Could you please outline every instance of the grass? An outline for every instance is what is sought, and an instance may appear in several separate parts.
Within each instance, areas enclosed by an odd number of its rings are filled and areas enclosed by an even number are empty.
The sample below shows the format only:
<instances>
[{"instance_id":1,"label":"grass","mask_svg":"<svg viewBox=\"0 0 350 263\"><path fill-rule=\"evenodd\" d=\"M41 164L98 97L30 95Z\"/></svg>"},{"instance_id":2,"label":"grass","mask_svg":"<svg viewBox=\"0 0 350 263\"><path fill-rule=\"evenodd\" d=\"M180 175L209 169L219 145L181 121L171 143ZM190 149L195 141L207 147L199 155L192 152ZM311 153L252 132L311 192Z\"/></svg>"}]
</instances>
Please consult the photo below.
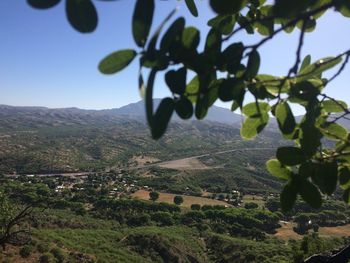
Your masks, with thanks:
<instances>
[{"instance_id":1,"label":"grass","mask_svg":"<svg viewBox=\"0 0 350 263\"><path fill-rule=\"evenodd\" d=\"M184 201L181 205L181 207L188 208L190 208L192 204L209 205L224 205L228 206L230 205L225 202L208 198L194 196L180 195L183 197ZM164 202L172 204L174 204L173 200L176 195L177 194L163 193L159 193L159 198L156 202ZM149 200L149 192L144 190L140 190L132 194L132 197L144 200Z\"/></svg>"}]
</instances>

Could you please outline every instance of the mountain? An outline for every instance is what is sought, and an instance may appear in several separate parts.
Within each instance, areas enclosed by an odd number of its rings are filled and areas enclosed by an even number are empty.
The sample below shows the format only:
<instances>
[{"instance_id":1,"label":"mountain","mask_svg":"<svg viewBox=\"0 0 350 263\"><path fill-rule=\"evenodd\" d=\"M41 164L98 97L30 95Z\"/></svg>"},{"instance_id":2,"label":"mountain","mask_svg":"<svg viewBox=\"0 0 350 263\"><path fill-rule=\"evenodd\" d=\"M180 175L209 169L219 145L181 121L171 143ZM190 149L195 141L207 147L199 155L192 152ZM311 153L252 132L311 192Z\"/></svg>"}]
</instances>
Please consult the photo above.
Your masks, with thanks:
<instances>
[{"instance_id":1,"label":"mountain","mask_svg":"<svg viewBox=\"0 0 350 263\"><path fill-rule=\"evenodd\" d=\"M241 115L232 112L228 109L216 106L210 108L206 117L203 121L207 121L216 122L227 124L240 124L242 118ZM144 101L140 101L138 102L129 104L125 106L119 108L108 110L102 111L107 114L112 114L120 116L121 115L130 117L135 118L141 118L145 119L145 108ZM160 103L161 99L154 99L154 111ZM180 119L175 113L172 118L173 121L180 121Z\"/></svg>"},{"instance_id":2,"label":"mountain","mask_svg":"<svg viewBox=\"0 0 350 263\"><path fill-rule=\"evenodd\" d=\"M129 120L136 120L142 122L146 122L144 100L118 108L102 110L87 110L75 108L62 108L54 109L43 107L19 107L4 105L0 105L0 129L13 129L15 124L22 120L22 124L31 124L37 127L64 125L83 124L113 124L123 122ZM203 122L215 122L219 123L240 125L241 119L241 115L233 113L229 110L221 107L214 106L210 108L207 116ZM172 120L176 122L179 121L184 122L174 113ZM160 104L160 99L154 99L154 109Z\"/></svg>"}]
</instances>

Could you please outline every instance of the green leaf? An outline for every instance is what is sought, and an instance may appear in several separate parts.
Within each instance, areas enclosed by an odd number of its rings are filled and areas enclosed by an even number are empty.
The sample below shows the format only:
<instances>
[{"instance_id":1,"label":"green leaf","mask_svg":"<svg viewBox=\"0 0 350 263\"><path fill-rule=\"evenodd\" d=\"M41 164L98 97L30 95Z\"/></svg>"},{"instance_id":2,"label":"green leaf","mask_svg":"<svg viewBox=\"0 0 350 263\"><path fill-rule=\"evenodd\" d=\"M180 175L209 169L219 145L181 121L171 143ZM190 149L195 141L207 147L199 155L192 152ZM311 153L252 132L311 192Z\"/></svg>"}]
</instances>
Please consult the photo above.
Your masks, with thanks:
<instances>
[{"instance_id":1,"label":"green leaf","mask_svg":"<svg viewBox=\"0 0 350 263\"><path fill-rule=\"evenodd\" d=\"M270 106L268 103L264 102L260 102L256 103L257 102L254 102L247 104L243 107L242 112L245 115L249 117L253 117L260 116L260 114L262 114L266 113L270 110Z\"/></svg>"},{"instance_id":2,"label":"green leaf","mask_svg":"<svg viewBox=\"0 0 350 263\"><path fill-rule=\"evenodd\" d=\"M98 67L99 67L100 72L106 74L113 74L123 69L127 66L132 62L136 55L135 51L131 49L124 49L126 50L122 50L114 52L105 57L100 63Z\"/></svg>"},{"instance_id":3,"label":"green leaf","mask_svg":"<svg viewBox=\"0 0 350 263\"><path fill-rule=\"evenodd\" d=\"M233 101L233 102L231 106L231 111L233 112L237 110L240 106L238 102L237 101Z\"/></svg>"},{"instance_id":4,"label":"green leaf","mask_svg":"<svg viewBox=\"0 0 350 263\"><path fill-rule=\"evenodd\" d=\"M350 188L350 172L349 167L341 167L338 171L339 179L339 183L342 189L346 189Z\"/></svg>"},{"instance_id":5,"label":"green leaf","mask_svg":"<svg viewBox=\"0 0 350 263\"><path fill-rule=\"evenodd\" d=\"M259 85L263 85L269 93L273 95L277 95L279 92L283 93L287 93L290 89L290 81L288 80L284 80L283 78L270 75L262 74L256 76L257 83L255 84Z\"/></svg>"},{"instance_id":6,"label":"green leaf","mask_svg":"<svg viewBox=\"0 0 350 263\"><path fill-rule=\"evenodd\" d=\"M306 159L306 158L303 152L300 148L287 146L285 147L281 147L277 149L276 156L279 161L283 164L285 165L292 166L297 165L303 163Z\"/></svg>"},{"instance_id":7,"label":"green leaf","mask_svg":"<svg viewBox=\"0 0 350 263\"><path fill-rule=\"evenodd\" d=\"M234 43L228 46L222 53L220 59L221 63L220 67L219 65L220 70L225 71L227 70L229 73L234 74L238 71L241 64L242 57L244 49L244 45L240 42L238 43Z\"/></svg>"},{"instance_id":8,"label":"green leaf","mask_svg":"<svg viewBox=\"0 0 350 263\"><path fill-rule=\"evenodd\" d=\"M283 211L288 211L292 209L295 203L297 196L297 184L294 182L292 181L287 184L284 187L281 193L280 197L281 207Z\"/></svg>"},{"instance_id":9,"label":"green leaf","mask_svg":"<svg viewBox=\"0 0 350 263\"><path fill-rule=\"evenodd\" d=\"M41 9L47 9L53 7L58 4L61 0L27 0L28 4L34 8Z\"/></svg>"},{"instance_id":10,"label":"green leaf","mask_svg":"<svg viewBox=\"0 0 350 263\"><path fill-rule=\"evenodd\" d=\"M161 102L158 107L153 119L152 131L152 135L153 139L159 139L165 132L174 110L174 100L171 98L166 98L161 101Z\"/></svg>"},{"instance_id":11,"label":"green leaf","mask_svg":"<svg viewBox=\"0 0 350 263\"><path fill-rule=\"evenodd\" d=\"M296 102L301 101L301 103L306 102L304 103L313 102L320 93L323 87L323 84L321 80L311 79L310 80L299 82L294 85L291 87L290 96L290 101L292 102Z\"/></svg>"},{"instance_id":12,"label":"green leaf","mask_svg":"<svg viewBox=\"0 0 350 263\"><path fill-rule=\"evenodd\" d=\"M307 163L302 163L299 167L299 176L304 179L311 177L312 177L315 172L316 166L315 164L310 162L305 162Z\"/></svg>"},{"instance_id":13,"label":"green leaf","mask_svg":"<svg viewBox=\"0 0 350 263\"><path fill-rule=\"evenodd\" d=\"M272 35L274 32L274 19L268 19L264 20L263 18L265 18L269 17L269 18L273 17L273 9L272 11L273 6L271 5L265 5L259 9L260 15L262 19L261 20L254 23L254 26L261 35L266 36Z\"/></svg>"},{"instance_id":14,"label":"green leaf","mask_svg":"<svg viewBox=\"0 0 350 263\"><path fill-rule=\"evenodd\" d=\"M237 13L247 4L247 0L233 0L235 1L229 0L210 0L210 5L214 12L215 12L219 14L233 14Z\"/></svg>"},{"instance_id":15,"label":"green leaf","mask_svg":"<svg viewBox=\"0 0 350 263\"><path fill-rule=\"evenodd\" d=\"M82 33L89 33L94 31L97 27L98 19L97 13L94 5L91 0L66 0L66 12L68 20L72 27L78 31Z\"/></svg>"},{"instance_id":16,"label":"green leaf","mask_svg":"<svg viewBox=\"0 0 350 263\"><path fill-rule=\"evenodd\" d=\"M243 124L240 132L243 139L248 139L246 140L254 139L257 135L259 133L264 129L267 124L269 119L269 115L266 113L265 113L258 117L247 117Z\"/></svg>"},{"instance_id":17,"label":"green leaf","mask_svg":"<svg viewBox=\"0 0 350 263\"><path fill-rule=\"evenodd\" d=\"M337 178L338 173L337 164L335 161L330 162L318 163L315 167L315 172L312 176L312 180L319 188L323 193L330 195L335 191L338 177Z\"/></svg>"},{"instance_id":18,"label":"green leaf","mask_svg":"<svg viewBox=\"0 0 350 263\"><path fill-rule=\"evenodd\" d=\"M176 20L173 23L165 33L161 41L160 46L161 51L168 51L170 46L172 45L174 41L176 42L180 40L181 39L182 31L184 30L185 24L185 19L182 17L181 17Z\"/></svg>"},{"instance_id":19,"label":"green leaf","mask_svg":"<svg viewBox=\"0 0 350 263\"><path fill-rule=\"evenodd\" d=\"M145 103L146 109L146 117L148 124L151 129L151 133L152 132L153 122L153 89L155 78L156 78L157 70L156 68L153 68L150 73L148 79L146 89Z\"/></svg>"},{"instance_id":20,"label":"green leaf","mask_svg":"<svg viewBox=\"0 0 350 263\"><path fill-rule=\"evenodd\" d=\"M236 16L230 15L219 15L214 18L208 21L208 26L210 26L216 29L222 33L220 34L226 35L230 34L232 31L236 22L235 17Z\"/></svg>"},{"instance_id":21,"label":"green leaf","mask_svg":"<svg viewBox=\"0 0 350 263\"><path fill-rule=\"evenodd\" d=\"M205 46L205 52L208 53L213 54L211 53L218 54L219 54L221 49L221 43L222 43L221 39L221 35L218 30L217 30L214 28L210 30L207 36Z\"/></svg>"},{"instance_id":22,"label":"green leaf","mask_svg":"<svg viewBox=\"0 0 350 263\"><path fill-rule=\"evenodd\" d=\"M183 67L177 70L178 71L174 70L168 71L165 75L165 80L167 84L171 91L172 92L181 95L185 92L186 86L186 81L187 71L185 67Z\"/></svg>"},{"instance_id":23,"label":"green leaf","mask_svg":"<svg viewBox=\"0 0 350 263\"><path fill-rule=\"evenodd\" d=\"M336 123L327 122L323 124L322 124L320 128L321 128L321 131L327 138L337 140L342 139L346 139L348 135L348 133L347 129L340 125Z\"/></svg>"},{"instance_id":24,"label":"green leaf","mask_svg":"<svg viewBox=\"0 0 350 263\"><path fill-rule=\"evenodd\" d=\"M153 19L154 11L155 7L154 0L137 0L134 11L132 21L132 27L133 37L136 44L141 48L145 46L149 34Z\"/></svg>"},{"instance_id":25,"label":"green leaf","mask_svg":"<svg viewBox=\"0 0 350 263\"><path fill-rule=\"evenodd\" d=\"M196 6L194 0L185 0L185 2L188 8L193 16L198 17L198 11Z\"/></svg>"},{"instance_id":26,"label":"green leaf","mask_svg":"<svg viewBox=\"0 0 350 263\"><path fill-rule=\"evenodd\" d=\"M291 171L286 167L281 164L277 159L272 159L266 162L267 171L268 169L269 173L278 178L283 180L287 180L290 179L291 175Z\"/></svg>"},{"instance_id":27,"label":"green leaf","mask_svg":"<svg viewBox=\"0 0 350 263\"><path fill-rule=\"evenodd\" d=\"M342 15L346 17L350 17L350 3L348 1L340 0L336 0L335 2L335 6L336 10L342 14Z\"/></svg>"},{"instance_id":28,"label":"green leaf","mask_svg":"<svg viewBox=\"0 0 350 263\"><path fill-rule=\"evenodd\" d=\"M198 96L197 99L195 107L195 115L198 120L200 120L204 119L207 114L208 110L208 97L204 96Z\"/></svg>"},{"instance_id":29,"label":"green leaf","mask_svg":"<svg viewBox=\"0 0 350 263\"><path fill-rule=\"evenodd\" d=\"M187 84L186 89L186 95L189 100L193 103L195 103L197 100L197 94L199 91L199 78L200 77L196 76Z\"/></svg>"},{"instance_id":30,"label":"green leaf","mask_svg":"<svg viewBox=\"0 0 350 263\"><path fill-rule=\"evenodd\" d=\"M280 129L284 136L285 136L290 139L290 135L292 135L295 129L296 125L295 119L293 114L287 102L282 102L277 105L275 112L275 115L277 119L278 125Z\"/></svg>"},{"instance_id":31,"label":"green leaf","mask_svg":"<svg viewBox=\"0 0 350 263\"><path fill-rule=\"evenodd\" d=\"M196 49L199 44L200 40L200 34L198 30L194 27L189 27L185 28L182 34L182 43L185 48L191 50Z\"/></svg>"},{"instance_id":32,"label":"green leaf","mask_svg":"<svg viewBox=\"0 0 350 263\"><path fill-rule=\"evenodd\" d=\"M237 102L243 101L243 99L245 92L245 85L244 81L241 80L236 78L229 78L227 79L221 79L214 82L213 87L215 84L218 88L218 95L221 100L226 102L228 101L237 100Z\"/></svg>"},{"instance_id":33,"label":"green leaf","mask_svg":"<svg viewBox=\"0 0 350 263\"><path fill-rule=\"evenodd\" d=\"M303 59L301 66L299 70L299 72L303 71L306 67L310 65L311 61L311 57L312 56L308 55Z\"/></svg>"},{"instance_id":34,"label":"green leaf","mask_svg":"<svg viewBox=\"0 0 350 263\"><path fill-rule=\"evenodd\" d=\"M259 51L253 50L250 54L248 60L247 67L246 71L245 76L247 79L251 79L255 77L258 73L260 66L260 56L258 52Z\"/></svg>"},{"instance_id":35,"label":"green leaf","mask_svg":"<svg viewBox=\"0 0 350 263\"><path fill-rule=\"evenodd\" d=\"M342 61L342 57L328 57L321 59L310 65L305 67L304 69L299 72L297 77L297 81L300 81L307 80L313 77L318 76L324 72L325 71L332 68L338 64Z\"/></svg>"},{"instance_id":36,"label":"green leaf","mask_svg":"<svg viewBox=\"0 0 350 263\"><path fill-rule=\"evenodd\" d=\"M348 108L347 104L343 101L337 100L338 101L330 100L325 100L322 102L322 106L324 110L330 113L334 113L343 112L345 111L343 110Z\"/></svg>"},{"instance_id":37,"label":"green leaf","mask_svg":"<svg viewBox=\"0 0 350 263\"><path fill-rule=\"evenodd\" d=\"M179 117L183 119L189 119L192 117L194 110L193 111L193 106L191 101L185 97L181 97L180 99L176 101L175 106L175 110Z\"/></svg>"},{"instance_id":38,"label":"green leaf","mask_svg":"<svg viewBox=\"0 0 350 263\"><path fill-rule=\"evenodd\" d=\"M316 153L318 148L321 144L321 140L323 136L319 129L316 126L316 113L314 110L310 110L305 116L302 120L300 124L299 135L299 141L302 151L303 149L304 154L310 158Z\"/></svg>"},{"instance_id":39,"label":"green leaf","mask_svg":"<svg viewBox=\"0 0 350 263\"><path fill-rule=\"evenodd\" d=\"M301 180L299 186L299 192L304 201L311 205L312 207L317 209L321 207L322 202L322 198L320 193L317 187L309 181L305 179L306 180Z\"/></svg>"}]
</instances>

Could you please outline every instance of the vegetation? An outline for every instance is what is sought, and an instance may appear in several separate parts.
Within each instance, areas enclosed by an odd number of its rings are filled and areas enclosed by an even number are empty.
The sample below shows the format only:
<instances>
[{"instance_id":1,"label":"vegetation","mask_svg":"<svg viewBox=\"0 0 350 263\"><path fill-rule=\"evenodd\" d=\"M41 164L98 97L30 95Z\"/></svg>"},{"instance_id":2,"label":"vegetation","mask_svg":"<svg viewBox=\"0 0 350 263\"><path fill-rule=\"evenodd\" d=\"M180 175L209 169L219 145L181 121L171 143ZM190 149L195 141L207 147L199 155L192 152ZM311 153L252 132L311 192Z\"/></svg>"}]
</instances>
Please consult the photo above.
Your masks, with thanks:
<instances>
[{"instance_id":1,"label":"vegetation","mask_svg":"<svg viewBox=\"0 0 350 263\"><path fill-rule=\"evenodd\" d=\"M177 262L212 262L270 262L271 258L277 262L297 262L315 253L342 247L349 241L345 238L325 237L311 232L314 226L307 225L304 239L284 241L273 237L280 227L280 220L298 221L301 215L306 213L309 218L314 209L299 200L293 212L270 211L247 202L246 208L204 205L193 204L190 209L181 209L179 205L163 203L132 199L123 189L123 195L115 196L112 189L120 186L114 182L110 188L106 187L113 182L112 174L74 179L60 176L7 178L2 178L1 190L15 202L34 206L33 217L27 222L32 230L31 241L27 240L26 245L18 248L11 247L16 253L12 255L6 254L5 258L15 260L16 254L31 262L97 262L101 261L112 262L167 262L171 259ZM339 222L340 226L349 223L350 213L341 201L329 200L325 204L330 211L318 211L315 215L343 213L347 221ZM267 197L265 205L273 210L274 204L279 198ZM27 197L14 194L18 192L25 193ZM66 188L56 187L62 185Z\"/></svg>"},{"instance_id":2,"label":"vegetation","mask_svg":"<svg viewBox=\"0 0 350 263\"><path fill-rule=\"evenodd\" d=\"M175 196L174 199L174 203L177 205L181 205L184 201L183 197L181 196Z\"/></svg>"},{"instance_id":3,"label":"vegetation","mask_svg":"<svg viewBox=\"0 0 350 263\"><path fill-rule=\"evenodd\" d=\"M56 220L51 222L49 214L42 220L29 222L35 227L34 242L49 243L49 251L44 245L37 249L45 252L38 257L39 262L89 261L102 260L124 262L269 262L300 261L313 254L340 247L348 243L348 239L323 239L316 233L321 226L347 224L349 220L348 209L339 210L337 186L342 187L342 198L348 204L350 200L349 132L341 123L350 113L346 103L331 97L324 92L325 87L339 76L347 65L350 55L350 50L312 62L310 56L300 57L306 34L315 30L319 18L329 10L349 18L350 8L347 0L284 1L277 0L272 4L265 1L249 1L209 0L210 6L216 16L207 22L211 28L206 37L203 51L199 51L200 33L196 27L187 27L184 17L177 18L163 34L166 23L175 15L175 10L167 16L154 35L149 36L155 9L155 0L137 0L132 20L132 34L138 50L130 49L116 51L104 58L98 66L103 74L113 74L122 70L138 56L140 60L139 89L145 91L146 117L153 139L161 139L174 112L182 119L190 119L193 115L199 120L203 119L216 100L232 103L232 111L240 108L245 118L239 134L245 139L254 139L268 125L271 113L275 118L282 137L290 142L278 146L275 159L268 160L265 167L277 180L263 179L263 184L278 191L281 185L279 180L286 181L278 200L265 195L267 209L257 207L255 203L246 203L244 208L240 208L243 192L232 179L214 173L203 176L192 175L191 179L184 178L174 191L200 194L203 189L214 192L211 196L237 207L213 206L195 206L189 211L181 211L179 206L155 202L159 197L158 189L164 190L164 179L143 179L153 184L149 195L152 202L128 199L129 193L140 187L126 181L118 182L116 174L108 175L106 180L90 175L79 183L68 180L69 187L58 185L67 182L61 178L47 179L34 178L30 181L25 178L14 180L5 178L0 190L13 201L39 208L50 207ZM298 29L300 36L296 49L294 62L284 77L260 73L261 58L259 53L263 45L282 32L291 32ZM66 12L68 20L77 31L88 33L95 30L99 18L91 0L78 1L66 0ZM33 171L54 171L55 151L48 152L51 157L48 163L35 162L37 156L30 154L22 156L19 149L14 156L5 154L2 170L16 172ZM269 236L275 233L281 219L292 220L296 223L295 231L304 235L312 228L315 232L301 240L284 243ZM2 244L10 243L14 217L6 197L1 197L1 210ZM163 99L154 112L153 85L159 72L164 72L165 81L172 95ZM94 160L100 160L105 154L97 143L89 143L82 149ZM232 41L238 32L261 35L261 39L253 44ZM35 8L46 9L55 6L61 0L27 0ZM333 256L317 256L317 260L346 261L348 247ZM93 170L99 170L115 164L117 160L110 156L101 163L86 167ZM296 119L291 109L292 102L304 108L306 114ZM20 249L19 254L25 259L33 253L33 245L28 244ZM199 15L194 0L185 0L190 12L195 16ZM179 148L183 149L189 139L181 133ZM337 66L338 68L332 76L326 78L321 74ZM130 161L133 146L121 156ZM325 210L319 210L326 195L329 207ZM256 169L256 174L262 174L261 170L247 164L247 169ZM244 100L249 93L254 99L253 103ZM143 76L146 70L150 76L144 84ZM133 173L126 180L136 181ZM180 198L176 198L175 203L181 204ZM195 77L188 81L187 74ZM22 218L26 211L17 214ZM99 229L93 227L102 222Z\"/></svg>"}]
</instances>

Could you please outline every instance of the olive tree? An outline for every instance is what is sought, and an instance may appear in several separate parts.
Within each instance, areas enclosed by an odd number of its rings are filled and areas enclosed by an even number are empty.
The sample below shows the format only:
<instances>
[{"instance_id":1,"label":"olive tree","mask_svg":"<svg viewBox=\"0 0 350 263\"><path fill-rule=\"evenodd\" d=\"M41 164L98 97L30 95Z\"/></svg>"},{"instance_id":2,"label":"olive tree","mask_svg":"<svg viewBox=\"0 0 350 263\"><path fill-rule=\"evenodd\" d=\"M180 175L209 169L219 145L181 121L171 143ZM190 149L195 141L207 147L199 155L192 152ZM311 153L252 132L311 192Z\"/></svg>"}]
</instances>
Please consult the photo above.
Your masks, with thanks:
<instances>
[{"instance_id":1,"label":"olive tree","mask_svg":"<svg viewBox=\"0 0 350 263\"><path fill-rule=\"evenodd\" d=\"M276 158L267 162L267 169L273 175L286 182L281 194L281 205L284 210L291 209L298 195L313 207L320 208L324 195L332 195L338 184L344 191L344 201L350 203L350 138L348 130L338 123L349 118L350 110L345 102L329 96L325 91L326 87L343 72L349 60L350 49L328 57L312 60L310 55L301 58L305 37L317 27L317 20L327 12L334 12L342 16L350 17L350 2L346 0L277 0L273 1L259 0L209 0L210 6L216 15L206 23L212 28L205 37L204 49L199 50L201 32L195 27L187 27L185 17L179 17L168 26L168 21L176 15L176 9L166 16L154 33L150 34L156 4L161 4L161 1L149 0L137 0L132 17L132 35L136 46L114 52L103 58L98 67L103 74L114 74L122 70L137 58L140 66L139 70L135 75L139 80L139 89L144 91L147 121L154 139L158 139L165 133L172 114L176 114L183 119L195 117L200 120L205 118L209 108L218 100L232 103L232 111L240 109L245 118L241 130L241 136L248 140L254 139L266 127L272 114L277 120L279 129L285 140L291 142L289 146L279 147L276 152ZM265 74L260 73L261 56L261 47L283 33L289 33L295 30L299 32L299 39L295 49L290 55L294 57L294 61L284 76L277 76L272 72ZM65 0L66 14L69 22L78 32L89 33L94 31L98 22L98 15L92 0ZM153 88L155 80L160 73L165 76L165 81L172 95L163 99L156 110L153 105ZM62 0L27 0L32 7L41 9L52 8ZM255 44L247 44L234 37L239 33L261 35ZM306 110L301 119L296 119L291 109L291 104L298 104ZM202 1L186 0L187 7L194 16L200 16L196 6ZM325 78L322 73L334 68L335 72L333 76ZM255 100L247 103L244 99L249 93ZM187 79L187 75L194 75L192 79ZM330 140L334 143L326 143Z\"/></svg>"}]
</instances>

